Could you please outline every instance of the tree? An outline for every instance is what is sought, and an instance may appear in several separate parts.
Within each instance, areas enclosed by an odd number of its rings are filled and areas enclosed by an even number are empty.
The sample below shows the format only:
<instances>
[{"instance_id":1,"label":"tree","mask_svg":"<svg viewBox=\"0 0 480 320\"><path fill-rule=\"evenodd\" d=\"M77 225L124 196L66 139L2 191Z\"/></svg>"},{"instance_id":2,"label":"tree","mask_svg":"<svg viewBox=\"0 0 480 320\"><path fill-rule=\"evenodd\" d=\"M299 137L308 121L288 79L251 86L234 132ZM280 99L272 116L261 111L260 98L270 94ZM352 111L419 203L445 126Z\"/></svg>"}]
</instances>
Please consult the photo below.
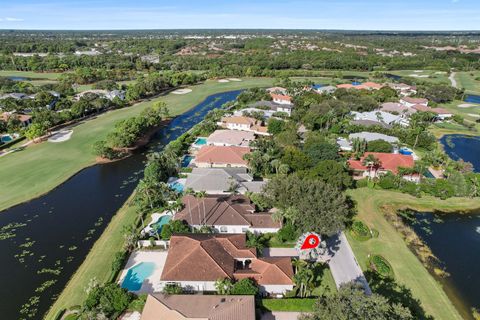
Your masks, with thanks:
<instances>
[{"instance_id":1,"label":"tree","mask_svg":"<svg viewBox=\"0 0 480 320\"><path fill-rule=\"evenodd\" d=\"M90 288L85 302L84 308L88 311L93 311L104 314L110 318L115 318L128 307L129 303L133 300L133 295L125 289L121 288L115 283L110 283L103 285L99 285L97 284Z\"/></svg>"},{"instance_id":2,"label":"tree","mask_svg":"<svg viewBox=\"0 0 480 320\"><path fill-rule=\"evenodd\" d=\"M373 178L372 177L372 170L375 169L375 177L377 171L381 166L381 161L376 157L372 154L368 154L362 161L362 165L363 165L369 168L369 179Z\"/></svg>"},{"instance_id":3,"label":"tree","mask_svg":"<svg viewBox=\"0 0 480 320\"><path fill-rule=\"evenodd\" d=\"M367 151L370 152L390 153L391 153L393 148L391 144L389 142L382 140L376 140L368 142L367 147Z\"/></svg>"},{"instance_id":4,"label":"tree","mask_svg":"<svg viewBox=\"0 0 480 320\"><path fill-rule=\"evenodd\" d=\"M25 132L25 136L30 140L35 140L35 139L45 135L47 132L46 128L42 125L39 123L33 123L33 124L29 126L27 130Z\"/></svg>"},{"instance_id":5,"label":"tree","mask_svg":"<svg viewBox=\"0 0 480 320\"><path fill-rule=\"evenodd\" d=\"M381 295L375 293L371 295L366 295L363 290L354 284L349 284L341 287L337 293L323 296L316 304L312 315L302 315L301 320L323 320L336 319L340 320L359 319L392 320L413 320L414 318L409 309L398 303L391 303L388 299Z\"/></svg>"},{"instance_id":6,"label":"tree","mask_svg":"<svg viewBox=\"0 0 480 320\"><path fill-rule=\"evenodd\" d=\"M316 134L309 134L305 142L303 150L310 158L314 160L314 164L320 161L325 160L336 160L340 159L338 152L338 146L330 143L326 141L324 137Z\"/></svg>"},{"instance_id":7,"label":"tree","mask_svg":"<svg viewBox=\"0 0 480 320\"><path fill-rule=\"evenodd\" d=\"M268 133L275 135L278 134L283 131L285 127L285 123L284 121L273 118L270 118L268 122Z\"/></svg>"},{"instance_id":8,"label":"tree","mask_svg":"<svg viewBox=\"0 0 480 320\"><path fill-rule=\"evenodd\" d=\"M312 164L313 160L306 154L297 148L292 146L290 146L285 148L283 156L281 160L282 163L287 165L295 171L304 170L310 168Z\"/></svg>"},{"instance_id":9,"label":"tree","mask_svg":"<svg viewBox=\"0 0 480 320\"><path fill-rule=\"evenodd\" d=\"M170 222L162 227L161 234L161 238L164 240L169 240L173 234L184 233L189 233L190 231L190 227L182 221L178 220L171 220Z\"/></svg>"},{"instance_id":10,"label":"tree","mask_svg":"<svg viewBox=\"0 0 480 320\"><path fill-rule=\"evenodd\" d=\"M219 279L216 281L215 282L215 288L217 292L217 294L222 295L227 295L231 294L232 288L233 290L233 285L232 280L228 278L223 278L225 279Z\"/></svg>"},{"instance_id":11,"label":"tree","mask_svg":"<svg viewBox=\"0 0 480 320\"><path fill-rule=\"evenodd\" d=\"M164 287L162 291L165 294L169 295L182 294L183 292L183 288L177 283L167 283Z\"/></svg>"},{"instance_id":12,"label":"tree","mask_svg":"<svg viewBox=\"0 0 480 320\"><path fill-rule=\"evenodd\" d=\"M333 160L325 160L319 162L316 166L308 171L308 176L314 178L319 178L323 181L327 183L340 189L345 189L351 187L353 183L353 180L348 171L343 164Z\"/></svg>"},{"instance_id":13,"label":"tree","mask_svg":"<svg viewBox=\"0 0 480 320\"><path fill-rule=\"evenodd\" d=\"M350 221L352 214L352 205L344 193L340 191L336 188L320 180L301 177L297 174L293 174L286 177L275 177L268 182L265 188L264 195L271 205L280 209L285 218L294 224L295 227L301 232L316 232L321 234L332 235L345 228L346 223Z\"/></svg>"},{"instance_id":14,"label":"tree","mask_svg":"<svg viewBox=\"0 0 480 320\"><path fill-rule=\"evenodd\" d=\"M256 284L252 279L247 278L238 281L234 284L231 290L231 294L234 295L257 295L257 294L259 290Z\"/></svg>"}]
</instances>

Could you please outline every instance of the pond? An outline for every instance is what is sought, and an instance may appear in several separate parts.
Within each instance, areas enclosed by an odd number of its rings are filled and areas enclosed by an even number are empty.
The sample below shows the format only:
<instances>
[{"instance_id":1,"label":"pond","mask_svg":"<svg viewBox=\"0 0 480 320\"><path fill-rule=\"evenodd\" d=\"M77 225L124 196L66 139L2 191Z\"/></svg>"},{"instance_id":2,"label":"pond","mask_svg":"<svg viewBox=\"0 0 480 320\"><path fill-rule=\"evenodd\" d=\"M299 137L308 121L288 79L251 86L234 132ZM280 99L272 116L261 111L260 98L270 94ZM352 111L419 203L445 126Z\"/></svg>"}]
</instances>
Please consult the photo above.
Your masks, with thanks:
<instances>
[{"instance_id":1,"label":"pond","mask_svg":"<svg viewBox=\"0 0 480 320\"><path fill-rule=\"evenodd\" d=\"M40 319L65 286L68 280L80 265L113 216L131 194L142 175L146 159L146 149L124 160L107 164L92 166L81 171L66 182L42 197L0 212L0 308L1 319L19 319L21 308L24 312L37 311L30 317L22 316L27 319ZM160 129L149 146L150 150L160 150L169 142L175 139L202 120L207 112L235 99L242 91L231 91L210 96L196 107L172 120L166 127Z\"/></svg>"},{"instance_id":2,"label":"pond","mask_svg":"<svg viewBox=\"0 0 480 320\"><path fill-rule=\"evenodd\" d=\"M444 135L440 141L443 146L445 151L449 157L455 160L463 159L464 161L472 163L473 167L476 172L480 172L480 137L455 134L455 135Z\"/></svg>"},{"instance_id":3,"label":"pond","mask_svg":"<svg viewBox=\"0 0 480 320\"><path fill-rule=\"evenodd\" d=\"M29 80L29 78L18 76L12 76L7 78L13 81L25 81Z\"/></svg>"},{"instance_id":4,"label":"pond","mask_svg":"<svg viewBox=\"0 0 480 320\"><path fill-rule=\"evenodd\" d=\"M465 102L474 103L480 104L480 95L466 95L464 99Z\"/></svg>"},{"instance_id":5,"label":"pond","mask_svg":"<svg viewBox=\"0 0 480 320\"><path fill-rule=\"evenodd\" d=\"M441 261L441 265L451 276L440 280L443 284L446 292L457 307L462 312L464 317L468 317L468 311L472 308L480 308L480 249L480 212L472 214L452 213L445 214L423 213L415 213L415 222L409 224L422 239L430 248L435 256Z\"/></svg>"}]
</instances>

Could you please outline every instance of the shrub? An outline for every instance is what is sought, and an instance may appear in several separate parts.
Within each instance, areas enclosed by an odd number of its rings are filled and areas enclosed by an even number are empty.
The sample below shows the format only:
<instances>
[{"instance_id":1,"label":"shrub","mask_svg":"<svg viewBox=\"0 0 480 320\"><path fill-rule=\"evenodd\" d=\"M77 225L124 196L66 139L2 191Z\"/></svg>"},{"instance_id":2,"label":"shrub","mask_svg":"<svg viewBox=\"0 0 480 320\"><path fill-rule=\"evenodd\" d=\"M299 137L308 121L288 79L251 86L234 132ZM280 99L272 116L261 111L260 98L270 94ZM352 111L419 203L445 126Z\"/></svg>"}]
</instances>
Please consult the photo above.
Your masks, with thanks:
<instances>
[{"instance_id":1,"label":"shrub","mask_svg":"<svg viewBox=\"0 0 480 320\"><path fill-rule=\"evenodd\" d=\"M183 289L179 284L175 283L168 283L170 284L166 284L162 292L165 294L170 295L177 294L181 294L183 293Z\"/></svg>"},{"instance_id":2,"label":"shrub","mask_svg":"<svg viewBox=\"0 0 480 320\"><path fill-rule=\"evenodd\" d=\"M295 227L290 223L286 223L279 231L278 230L277 237L281 242L294 241L298 238L299 234Z\"/></svg>"},{"instance_id":3,"label":"shrub","mask_svg":"<svg viewBox=\"0 0 480 320\"><path fill-rule=\"evenodd\" d=\"M351 235L356 239L360 241L365 241L371 238L372 236L370 230L366 224L361 221L355 220L352 224L350 231Z\"/></svg>"},{"instance_id":4,"label":"shrub","mask_svg":"<svg viewBox=\"0 0 480 320\"><path fill-rule=\"evenodd\" d=\"M393 148L391 144L386 141L382 140L375 140L367 143L367 151L370 152L376 152L387 153L391 153Z\"/></svg>"},{"instance_id":5,"label":"shrub","mask_svg":"<svg viewBox=\"0 0 480 320\"><path fill-rule=\"evenodd\" d=\"M231 292L232 295L256 295L258 292L258 288L256 284L255 284L253 280L247 278L245 279L240 280L233 285Z\"/></svg>"},{"instance_id":6,"label":"shrub","mask_svg":"<svg viewBox=\"0 0 480 320\"><path fill-rule=\"evenodd\" d=\"M393 277L393 270L391 266L388 262L383 256L379 255L372 255L369 259L369 268L383 277Z\"/></svg>"}]
</instances>

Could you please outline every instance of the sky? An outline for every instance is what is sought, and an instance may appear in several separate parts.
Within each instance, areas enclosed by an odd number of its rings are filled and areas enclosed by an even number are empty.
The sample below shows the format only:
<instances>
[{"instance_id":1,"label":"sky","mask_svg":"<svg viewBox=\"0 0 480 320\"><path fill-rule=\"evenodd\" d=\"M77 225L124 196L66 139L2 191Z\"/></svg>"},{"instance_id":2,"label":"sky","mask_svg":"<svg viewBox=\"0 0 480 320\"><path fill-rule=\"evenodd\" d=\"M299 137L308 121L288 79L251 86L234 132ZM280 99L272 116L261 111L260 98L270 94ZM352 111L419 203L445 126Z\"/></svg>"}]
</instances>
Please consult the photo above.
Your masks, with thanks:
<instances>
[{"instance_id":1,"label":"sky","mask_svg":"<svg viewBox=\"0 0 480 320\"><path fill-rule=\"evenodd\" d=\"M215 0L173 0L169 1L159 0L70 0L66 1L54 0L0 0L0 29L82 30L147 29L209 29L213 28L252 29L333 29L356 30L480 30L480 0Z\"/></svg>"}]
</instances>

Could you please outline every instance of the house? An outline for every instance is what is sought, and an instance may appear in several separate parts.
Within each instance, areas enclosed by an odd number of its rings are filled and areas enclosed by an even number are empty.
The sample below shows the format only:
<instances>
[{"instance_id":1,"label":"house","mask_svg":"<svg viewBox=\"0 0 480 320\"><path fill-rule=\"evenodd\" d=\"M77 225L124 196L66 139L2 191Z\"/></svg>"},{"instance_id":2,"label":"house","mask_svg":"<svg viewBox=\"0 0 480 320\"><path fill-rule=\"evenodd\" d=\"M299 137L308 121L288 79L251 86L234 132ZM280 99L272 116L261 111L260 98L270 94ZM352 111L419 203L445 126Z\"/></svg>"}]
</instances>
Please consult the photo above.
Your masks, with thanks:
<instances>
[{"instance_id":1,"label":"house","mask_svg":"<svg viewBox=\"0 0 480 320\"><path fill-rule=\"evenodd\" d=\"M392 127L393 126L379 121L369 120L354 120L350 122L351 124L365 127L378 126L379 126L386 129L391 129Z\"/></svg>"},{"instance_id":2,"label":"house","mask_svg":"<svg viewBox=\"0 0 480 320\"><path fill-rule=\"evenodd\" d=\"M192 195L187 195L182 198L182 202L184 206L183 210L175 214L174 220L179 220L184 221L189 225L195 229L199 229L204 225L211 227L218 233L228 233L230 234L251 232L256 234L277 232L281 227L281 223L274 221L271 213L255 213L255 206L247 197L240 195L210 195L203 198L198 198Z\"/></svg>"},{"instance_id":3,"label":"house","mask_svg":"<svg viewBox=\"0 0 480 320\"><path fill-rule=\"evenodd\" d=\"M156 293L148 295L140 320L255 320L255 300L254 296L238 295L233 296L219 295L168 295Z\"/></svg>"},{"instance_id":4,"label":"house","mask_svg":"<svg viewBox=\"0 0 480 320\"><path fill-rule=\"evenodd\" d=\"M160 279L160 286L170 283L175 283L188 290L196 292L201 291L215 291L215 282L219 279L228 279L235 281L247 278L251 278L255 280L262 294L283 294L293 289L293 270L290 257L268 258L258 258L255 249L246 247L246 234L184 234L182 235L173 235L170 240L170 247Z\"/></svg>"},{"instance_id":5,"label":"house","mask_svg":"<svg viewBox=\"0 0 480 320\"><path fill-rule=\"evenodd\" d=\"M359 179L368 177L377 178L388 172L395 174L399 174L399 168L414 168L414 158L410 155L406 155L390 153L367 152L358 160L352 159L348 160L348 165L354 172L354 178ZM364 160L368 155L372 155L379 160L379 165L377 168L362 164ZM415 182L420 182L420 174L410 174L402 176L404 179Z\"/></svg>"},{"instance_id":6,"label":"house","mask_svg":"<svg viewBox=\"0 0 480 320\"><path fill-rule=\"evenodd\" d=\"M246 154L250 153L250 148L246 147L232 146L211 146L207 145L202 147L198 152L194 160L194 164L198 167L204 168L213 167L247 167L247 161L243 158Z\"/></svg>"},{"instance_id":7,"label":"house","mask_svg":"<svg viewBox=\"0 0 480 320\"><path fill-rule=\"evenodd\" d=\"M337 87L329 85L330 86L324 86L316 88L313 90L319 94L331 94L335 92L337 88Z\"/></svg>"},{"instance_id":8,"label":"house","mask_svg":"<svg viewBox=\"0 0 480 320\"><path fill-rule=\"evenodd\" d=\"M5 112L1 114L0 119L1 120L5 121L3 122L8 122L8 121L11 117L16 118L20 121L22 126L25 127L27 127L32 124L32 116L23 114L18 114L10 112Z\"/></svg>"},{"instance_id":9,"label":"house","mask_svg":"<svg viewBox=\"0 0 480 320\"><path fill-rule=\"evenodd\" d=\"M292 104L292 97L284 94L269 93L272 98L273 102L277 103L278 104L285 104L287 105Z\"/></svg>"},{"instance_id":10,"label":"house","mask_svg":"<svg viewBox=\"0 0 480 320\"><path fill-rule=\"evenodd\" d=\"M360 132L358 133L354 133L349 135L349 140L351 141L355 139L360 139L369 142L377 140L383 140L390 143L398 143L399 139L396 137L389 136L384 134L369 132Z\"/></svg>"},{"instance_id":11,"label":"house","mask_svg":"<svg viewBox=\"0 0 480 320\"><path fill-rule=\"evenodd\" d=\"M431 112L436 114L437 116L436 115L437 120L444 120L453 117L453 113L450 111L446 109L442 108L431 108L423 105L417 104L419 105L414 105L412 108L418 111L423 112Z\"/></svg>"},{"instance_id":12,"label":"house","mask_svg":"<svg viewBox=\"0 0 480 320\"><path fill-rule=\"evenodd\" d=\"M248 192L258 193L262 191L262 189L266 182L264 181L254 181L253 177L247 173L247 168L193 168L192 172L187 174L185 185L185 189L191 189L195 191L204 191L208 194L228 194L235 191L241 194Z\"/></svg>"},{"instance_id":13,"label":"house","mask_svg":"<svg viewBox=\"0 0 480 320\"><path fill-rule=\"evenodd\" d=\"M368 90L378 90L382 88L383 86L382 84L378 84L373 82L364 82L366 83L358 84L343 84L337 85L337 88L349 89Z\"/></svg>"},{"instance_id":14,"label":"house","mask_svg":"<svg viewBox=\"0 0 480 320\"><path fill-rule=\"evenodd\" d=\"M343 138L339 137L341 138L337 138L336 142L341 151L346 151L348 152L353 151L353 146L351 142L347 139Z\"/></svg>"},{"instance_id":15,"label":"house","mask_svg":"<svg viewBox=\"0 0 480 320\"><path fill-rule=\"evenodd\" d=\"M403 97L403 98L400 99L400 103L405 106L410 108L416 105L419 105L428 106L428 99L422 98Z\"/></svg>"},{"instance_id":16,"label":"house","mask_svg":"<svg viewBox=\"0 0 480 320\"><path fill-rule=\"evenodd\" d=\"M261 107L253 107L253 105L250 106L250 107L234 111L234 116L244 116L251 117L252 113L257 113L262 114L264 119L268 119L274 116L275 111L270 109L266 110L261 108L266 106L264 105L259 106ZM268 100L269 103L274 104L273 102L269 101Z\"/></svg>"},{"instance_id":17,"label":"house","mask_svg":"<svg viewBox=\"0 0 480 320\"><path fill-rule=\"evenodd\" d=\"M416 86L412 86L404 83L389 83L388 86L393 89L397 91L401 96L408 96L413 95L417 93L417 89Z\"/></svg>"},{"instance_id":18,"label":"house","mask_svg":"<svg viewBox=\"0 0 480 320\"><path fill-rule=\"evenodd\" d=\"M388 102L381 104L380 112L381 111L386 112L398 115L409 116L412 114L417 112L417 110L408 107L400 103Z\"/></svg>"},{"instance_id":19,"label":"house","mask_svg":"<svg viewBox=\"0 0 480 320\"><path fill-rule=\"evenodd\" d=\"M381 111L359 112L352 111L353 119L355 121L364 120L377 122L386 124L391 126L395 124L398 124L402 126L408 126L409 122L408 119L404 118L404 117L385 112Z\"/></svg>"},{"instance_id":20,"label":"house","mask_svg":"<svg viewBox=\"0 0 480 320\"><path fill-rule=\"evenodd\" d=\"M275 87L272 87L265 90L269 93L275 93L285 95L287 94L287 89L282 87L278 87L279 86Z\"/></svg>"},{"instance_id":21,"label":"house","mask_svg":"<svg viewBox=\"0 0 480 320\"><path fill-rule=\"evenodd\" d=\"M207 139L207 144L217 146L235 146L248 147L251 141L255 140L255 136L253 132L249 131L229 130L217 130L211 134Z\"/></svg>"},{"instance_id":22,"label":"house","mask_svg":"<svg viewBox=\"0 0 480 320\"><path fill-rule=\"evenodd\" d=\"M116 98L117 98L123 101L126 97L126 91L122 90L112 90L106 94L106 98L112 101Z\"/></svg>"},{"instance_id":23,"label":"house","mask_svg":"<svg viewBox=\"0 0 480 320\"><path fill-rule=\"evenodd\" d=\"M262 121L258 120L254 118L242 116L230 116L228 117L223 117L217 124L224 128L231 130L237 130L250 131L256 134L261 135L270 135L267 131L267 127L262 126Z\"/></svg>"},{"instance_id":24,"label":"house","mask_svg":"<svg viewBox=\"0 0 480 320\"><path fill-rule=\"evenodd\" d=\"M273 101L266 101L262 100L249 105L250 108L259 108L266 107L275 112L281 112L285 113L289 116L291 116L292 110L294 106L293 104L280 104Z\"/></svg>"}]
</instances>

